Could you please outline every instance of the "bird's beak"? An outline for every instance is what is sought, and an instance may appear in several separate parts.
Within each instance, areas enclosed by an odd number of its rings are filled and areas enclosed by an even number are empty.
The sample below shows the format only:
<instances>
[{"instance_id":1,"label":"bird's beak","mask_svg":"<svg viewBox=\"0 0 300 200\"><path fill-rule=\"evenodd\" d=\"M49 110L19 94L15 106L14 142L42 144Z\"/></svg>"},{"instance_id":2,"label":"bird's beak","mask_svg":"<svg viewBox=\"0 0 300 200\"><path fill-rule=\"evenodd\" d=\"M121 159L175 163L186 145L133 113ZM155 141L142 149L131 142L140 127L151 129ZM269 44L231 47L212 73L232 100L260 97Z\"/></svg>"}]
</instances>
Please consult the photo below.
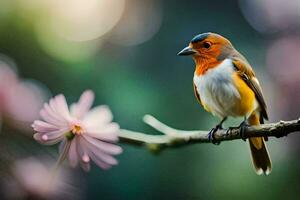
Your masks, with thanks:
<instances>
[{"instance_id":1,"label":"bird's beak","mask_svg":"<svg viewBox=\"0 0 300 200\"><path fill-rule=\"evenodd\" d=\"M189 47L186 47L180 51L177 55L182 56L186 56L195 54L196 52L194 49L188 46Z\"/></svg>"}]
</instances>

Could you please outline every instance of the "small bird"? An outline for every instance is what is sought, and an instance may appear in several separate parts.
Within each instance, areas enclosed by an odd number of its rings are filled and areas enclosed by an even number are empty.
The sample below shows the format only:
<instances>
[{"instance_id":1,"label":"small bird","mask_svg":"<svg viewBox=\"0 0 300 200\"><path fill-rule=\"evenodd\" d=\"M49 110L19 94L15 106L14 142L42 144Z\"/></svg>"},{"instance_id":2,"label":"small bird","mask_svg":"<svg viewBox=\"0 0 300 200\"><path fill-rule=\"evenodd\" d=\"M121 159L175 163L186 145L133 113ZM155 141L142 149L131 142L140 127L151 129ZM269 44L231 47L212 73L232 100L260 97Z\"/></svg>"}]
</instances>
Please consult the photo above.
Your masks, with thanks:
<instances>
[{"instance_id":1,"label":"small bird","mask_svg":"<svg viewBox=\"0 0 300 200\"><path fill-rule=\"evenodd\" d=\"M261 87L251 66L243 55L236 50L228 39L216 33L204 33L196 36L190 41L189 45L179 52L178 55L183 56L192 56L195 63L195 69L193 81L193 86L195 95L199 103L203 106L205 110L220 118L221 122L214 128L210 131L210 138L213 142L215 131L222 128L222 124L229 116L234 117L244 117L245 121L240 124L241 128L248 124L251 125L258 125L264 122L264 119L268 119L267 110ZM263 137L252 137L249 141L252 159L255 170L258 175L263 174L268 175L271 171L271 160Z\"/></svg>"}]
</instances>

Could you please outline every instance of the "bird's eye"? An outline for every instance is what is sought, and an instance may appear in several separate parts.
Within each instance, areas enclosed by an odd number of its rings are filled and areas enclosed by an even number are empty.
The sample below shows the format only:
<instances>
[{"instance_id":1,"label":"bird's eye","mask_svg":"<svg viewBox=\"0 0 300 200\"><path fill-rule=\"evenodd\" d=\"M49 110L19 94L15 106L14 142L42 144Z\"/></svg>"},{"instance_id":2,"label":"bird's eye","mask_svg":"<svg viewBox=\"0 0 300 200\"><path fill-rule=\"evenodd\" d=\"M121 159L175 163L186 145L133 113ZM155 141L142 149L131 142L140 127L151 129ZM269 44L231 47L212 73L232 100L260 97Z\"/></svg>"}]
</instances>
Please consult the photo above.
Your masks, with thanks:
<instances>
[{"instance_id":1,"label":"bird's eye","mask_svg":"<svg viewBox=\"0 0 300 200\"><path fill-rule=\"evenodd\" d=\"M203 45L204 48L209 49L211 47L211 43L209 42L204 42Z\"/></svg>"}]
</instances>

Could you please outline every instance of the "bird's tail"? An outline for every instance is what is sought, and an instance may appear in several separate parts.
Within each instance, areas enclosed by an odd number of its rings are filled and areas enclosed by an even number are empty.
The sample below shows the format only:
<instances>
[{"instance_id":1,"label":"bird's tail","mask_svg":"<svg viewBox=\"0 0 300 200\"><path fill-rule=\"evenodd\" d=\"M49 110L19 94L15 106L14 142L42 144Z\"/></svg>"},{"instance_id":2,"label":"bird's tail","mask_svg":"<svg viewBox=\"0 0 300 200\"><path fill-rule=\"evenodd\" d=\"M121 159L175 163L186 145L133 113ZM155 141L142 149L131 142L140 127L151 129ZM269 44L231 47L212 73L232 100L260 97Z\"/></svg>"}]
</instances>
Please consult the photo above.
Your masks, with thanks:
<instances>
[{"instance_id":1,"label":"bird's tail","mask_svg":"<svg viewBox=\"0 0 300 200\"><path fill-rule=\"evenodd\" d=\"M249 139L250 148L251 152L252 160L255 170L258 175L264 174L267 175L271 172L272 166L271 161L265 142L263 137L253 137ZM248 124L251 125L259 125L260 123L260 114L257 112L253 112L249 118L248 119Z\"/></svg>"}]
</instances>

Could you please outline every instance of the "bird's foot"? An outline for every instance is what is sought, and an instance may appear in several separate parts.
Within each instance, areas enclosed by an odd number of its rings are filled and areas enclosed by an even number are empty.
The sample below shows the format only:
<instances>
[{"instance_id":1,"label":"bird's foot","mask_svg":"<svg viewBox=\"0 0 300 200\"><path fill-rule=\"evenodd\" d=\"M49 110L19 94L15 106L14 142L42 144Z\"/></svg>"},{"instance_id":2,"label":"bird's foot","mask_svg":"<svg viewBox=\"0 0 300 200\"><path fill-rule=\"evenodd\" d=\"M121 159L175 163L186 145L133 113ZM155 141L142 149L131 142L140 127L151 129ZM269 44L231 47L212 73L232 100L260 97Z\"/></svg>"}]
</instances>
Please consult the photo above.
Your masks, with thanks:
<instances>
[{"instance_id":1,"label":"bird's foot","mask_svg":"<svg viewBox=\"0 0 300 200\"><path fill-rule=\"evenodd\" d=\"M220 129L224 129L222 128L222 124L227 120L227 117L224 117L219 124L218 124L213 128L212 128L208 134L209 142L210 140L213 144L218 145L220 144L220 141L216 141L215 136L214 136L216 132Z\"/></svg>"},{"instance_id":2,"label":"bird's foot","mask_svg":"<svg viewBox=\"0 0 300 200\"><path fill-rule=\"evenodd\" d=\"M227 138L230 134L231 130L235 128L236 127L228 127L228 129L226 131L226 136Z\"/></svg>"},{"instance_id":3,"label":"bird's foot","mask_svg":"<svg viewBox=\"0 0 300 200\"><path fill-rule=\"evenodd\" d=\"M246 141L247 138L245 136L245 131L248 126L249 126L246 120L244 120L239 126L240 132L240 136L242 139L242 140Z\"/></svg>"},{"instance_id":4,"label":"bird's foot","mask_svg":"<svg viewBox=\"0 0 300 200\"><path fill-rule=\"evenodd\" d=\"M215 126L217 127L212 128L208 134L208 138L210 142L211 141L214 145L219 145L220 143L220 141L216 141L215 137L215 133L220 129L224 129L222 128L222 124L218 124L218 125Z\"/></svg>"}]
</instances>

